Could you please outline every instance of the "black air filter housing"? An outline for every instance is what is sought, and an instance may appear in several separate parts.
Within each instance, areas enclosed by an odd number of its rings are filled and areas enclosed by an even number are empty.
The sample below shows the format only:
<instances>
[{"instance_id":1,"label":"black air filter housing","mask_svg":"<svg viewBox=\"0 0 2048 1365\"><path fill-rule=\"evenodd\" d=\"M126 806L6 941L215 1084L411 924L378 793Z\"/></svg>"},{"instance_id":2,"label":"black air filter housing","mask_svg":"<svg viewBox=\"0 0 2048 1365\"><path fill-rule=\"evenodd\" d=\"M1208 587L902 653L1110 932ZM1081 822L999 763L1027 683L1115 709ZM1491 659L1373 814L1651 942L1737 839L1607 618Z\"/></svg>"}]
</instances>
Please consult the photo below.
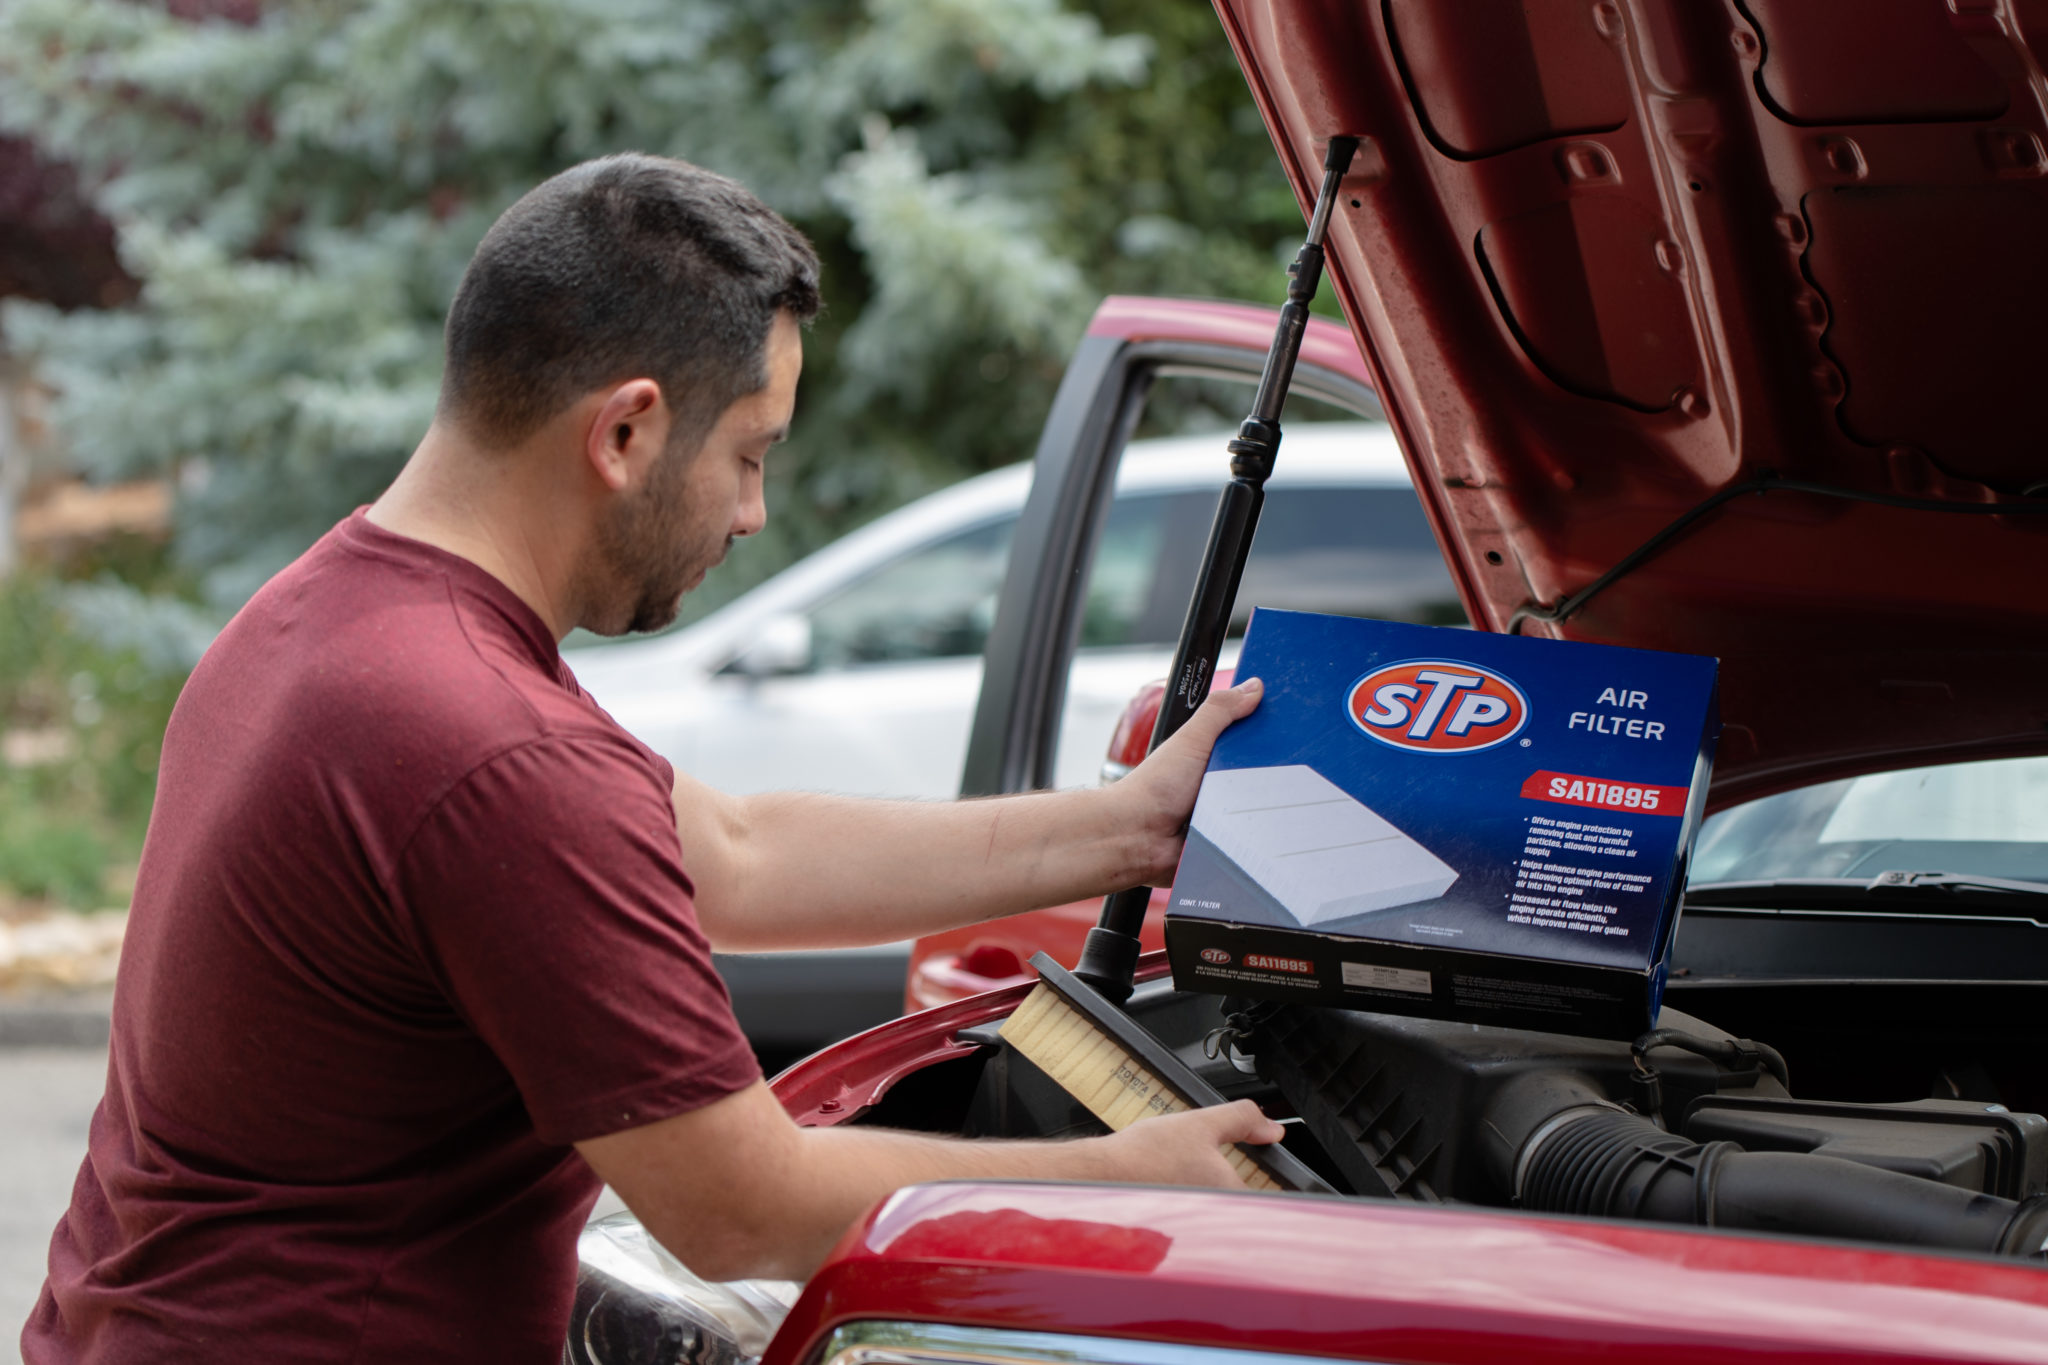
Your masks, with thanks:
<instances>
[{"instance_id":1,"label":"black air filter housing","mask_svg":"<svg viewBox=\"0 0 2048 1365\"><path fill-rule=\"evenodd\" d=\"M2048 1120L2039 1115L2010 1113L2001 1106L1976 1102L1932 1099L1900 1104L1861 1104L1713 1094L1699 1099L1687 1109L1681 1132L1696 1142L1733 1141L1747 1151L1818 1153L2003 1198L2021 1200L2048 1190Z\"/></svg>"},{"instance_id":2,"label":"black air filter housing","mask_svg":"<svg viewBox=\"0 0 2048 1365\"><path fill-rule=\"evenodd\" d=\"M1481 1148L1489 1140L1480 1119L1507 1086L1532 1095L1556 1088L1559 1109L1588 1094L1621 1105L1638 1099L1629 1079L1635 1070L1627 1042L1308 1006L1248 1006L1235 1002L1225 1006L1250 1025L1244 1045L1255 1057L1260 1075L1277 1086L1355 1193L1435 1202L1450 1200L1501 1205L1512 1201ZM1731 1074L1702 1058L1671 1049L1655 1054L1661 1081L1661 1122L1674 1123L1692 1101L1721 1090L1782 1096L1783 1088L1762 1073ZM1664 1026L1720 1041L1730 1035L1667 1007L1660 1018Z\"/></svg>"}]
</instances>

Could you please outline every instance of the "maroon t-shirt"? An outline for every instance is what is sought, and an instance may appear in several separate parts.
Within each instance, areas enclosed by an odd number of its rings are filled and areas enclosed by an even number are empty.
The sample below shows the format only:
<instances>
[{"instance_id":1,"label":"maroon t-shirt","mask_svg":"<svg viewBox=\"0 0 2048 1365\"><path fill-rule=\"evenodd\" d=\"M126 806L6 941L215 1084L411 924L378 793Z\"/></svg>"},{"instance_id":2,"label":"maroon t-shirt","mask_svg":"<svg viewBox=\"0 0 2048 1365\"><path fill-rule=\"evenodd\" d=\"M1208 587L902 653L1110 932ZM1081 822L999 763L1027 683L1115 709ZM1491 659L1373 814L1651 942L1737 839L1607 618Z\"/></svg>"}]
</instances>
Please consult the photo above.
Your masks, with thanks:
<instances>
[{"instance_id":1,"label":"maroon t-shirt","mask_svg":"<svg viewBox=\"0 0 2048 1365\"><path fill-rule=\"evenodd\" d=\"M154 810L118 977L108 1083L68 1212L53 1236L48 1283L22 1338L28 1362L557 1362L575 1282L575 1239L600 1183L568 1144L681 1113L747 1086L759 1076L696 921L670 801L671 769L581 693L539 617L498 581L465 560L378 528L357 513L269 583L221 634L185 687L167 731Z\"/></svg>"}]
</instances>

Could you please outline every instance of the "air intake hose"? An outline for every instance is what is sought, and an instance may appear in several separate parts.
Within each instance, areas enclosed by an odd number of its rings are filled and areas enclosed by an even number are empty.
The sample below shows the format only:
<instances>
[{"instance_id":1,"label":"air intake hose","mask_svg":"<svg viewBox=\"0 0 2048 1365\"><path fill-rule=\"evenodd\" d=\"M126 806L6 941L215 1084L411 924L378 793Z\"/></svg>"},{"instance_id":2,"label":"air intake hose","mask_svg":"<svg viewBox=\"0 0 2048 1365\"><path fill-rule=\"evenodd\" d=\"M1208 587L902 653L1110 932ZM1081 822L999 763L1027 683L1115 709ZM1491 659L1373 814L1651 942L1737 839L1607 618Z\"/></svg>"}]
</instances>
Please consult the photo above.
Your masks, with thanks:
<instances>
[{"instance_id":1,"label":"air intake hose","mask_svg":"<svg viewBox=\"0 0 2048 1365\"><path fill-rule=\"evenodd\" d=\"M1640 1115L1590 1104L1554 1114L1531 1130L1515 1159L1515 1192L1520 1206L1537 1211L1814 1235L2040 1258L2048 1251L2048 1195L2017 1202L1832 1157L1806 1153L1749 1152L1728 1141L1700 1143L1667 1132Z\"/></svg>"}]
</instances>

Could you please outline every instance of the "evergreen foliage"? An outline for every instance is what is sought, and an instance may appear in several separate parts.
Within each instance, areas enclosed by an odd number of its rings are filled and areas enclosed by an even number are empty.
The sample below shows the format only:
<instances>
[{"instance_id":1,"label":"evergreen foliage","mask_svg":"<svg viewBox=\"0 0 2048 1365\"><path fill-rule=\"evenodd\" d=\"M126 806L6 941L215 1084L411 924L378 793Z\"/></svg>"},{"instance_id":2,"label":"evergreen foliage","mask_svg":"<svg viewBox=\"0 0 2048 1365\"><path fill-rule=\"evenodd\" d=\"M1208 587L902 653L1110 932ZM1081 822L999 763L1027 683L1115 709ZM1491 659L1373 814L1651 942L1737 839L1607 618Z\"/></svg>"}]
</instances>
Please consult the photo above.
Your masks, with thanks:
<instances>
[{"instance_id":1,"label":"evergreen foliage","mask_svg":"<svg viewBox=\"0 0 2048 1365\"><path fill-rule=\"evenodd\" d=\"M99 478L176 477L175 571L217 620L395 472L429 419L438 381L441 315L471 248L498 210L538 180L580 159L628 148L678 155L743 179L813 236L826 263L827 314L813 330L795 436L771 461L770 527L696 596L700 611L879 511L940 483L1027 456L1065 356L1103 292L1145 291L1275 298L1300 217L1211 12L1190 0L1102 0L1090 14L1047 0L272 0L253 24L184 20L136 0L8 0L0 9L0 123L77 167L118 234L140 301L116 312L63 314L16 302L0 317L7 349L35 357L59 392L58 425L78 466ZM156 638L193 638L186 620ZM126 619L104 600L96 620Z\"/></svg>"},{"instance_id":2,"label":"evergreen foliage","mask_svg":"<svg viewBox=\"0 0 2048 1365\"><path fill-rule=\"evenodd\" d=\"M131 862L139 850L154 792L157 755L190 641L163 641L157 621L132 622L142 649L109 649L95 643L86 631L64 629L64 618L78 607L50 578L24 574L0 583L0 762L0 924L10 917L16 897L94 910L125 894L125 887L109 885L107 873ZM86 603L118 611L136 604L133 594L110 594L90 585L82 591L112 602Z\"/></svg>"}]
</instances>

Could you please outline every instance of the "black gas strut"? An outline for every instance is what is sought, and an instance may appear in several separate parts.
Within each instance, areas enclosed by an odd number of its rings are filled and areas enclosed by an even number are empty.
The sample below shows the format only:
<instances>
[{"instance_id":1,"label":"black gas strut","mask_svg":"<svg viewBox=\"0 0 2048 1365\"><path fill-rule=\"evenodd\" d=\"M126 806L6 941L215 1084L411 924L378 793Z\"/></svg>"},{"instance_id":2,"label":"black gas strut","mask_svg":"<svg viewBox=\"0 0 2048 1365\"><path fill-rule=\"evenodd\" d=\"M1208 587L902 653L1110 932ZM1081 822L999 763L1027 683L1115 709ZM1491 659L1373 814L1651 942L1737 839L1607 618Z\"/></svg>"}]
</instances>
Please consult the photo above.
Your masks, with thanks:
<instances>
[{"instance_id":1,"label":"black gas strut","mask_svg":"<svg viewBox=\"0 0 2048 1365\"><path fill-rule=\"evenodd\" d=\"M1352 161L1359 139L1341 136L1330 139L1321 182L1304 243L1289 268L1290 282L1251 411L1229 444L1232 478L1222 491L1149 748L1157 748L1191 716L1208 694L1262 506L1265 482L1272 472L1281 436L1280 418L1325 262L1324 240L1342 180ZM1107 896L1097 926L1090 931L1074 973L1119 1004L1130 996L1140 946L1139 934L1150 897L1150 887L1135 887Z\"/></svg>"}]
</instances>

